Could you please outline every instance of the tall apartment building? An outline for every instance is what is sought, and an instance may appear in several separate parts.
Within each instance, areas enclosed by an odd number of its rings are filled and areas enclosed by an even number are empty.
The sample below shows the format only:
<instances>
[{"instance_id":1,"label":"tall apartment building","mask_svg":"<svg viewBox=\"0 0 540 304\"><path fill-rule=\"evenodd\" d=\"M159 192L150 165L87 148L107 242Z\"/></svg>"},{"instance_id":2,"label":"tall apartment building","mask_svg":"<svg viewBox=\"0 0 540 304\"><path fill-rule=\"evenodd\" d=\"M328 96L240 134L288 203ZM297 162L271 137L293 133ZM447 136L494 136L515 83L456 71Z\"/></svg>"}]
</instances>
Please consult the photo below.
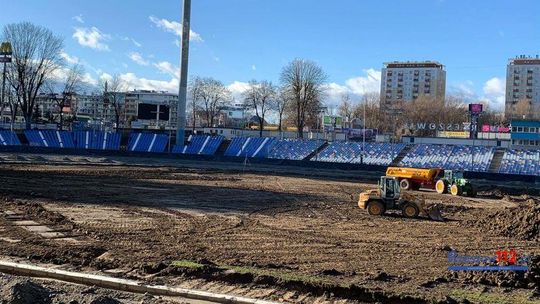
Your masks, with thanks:
<instances>
[{"instance_id":1,"label":"tall apartment building","mask_svg":"<svg viewBox=\"0 0 540 304\"><path fill-rule=\"evenodd\" d=\"M177 111L178 95L162 91L139 90L135 90L126 93L125 102L125 112L126 118L132 128L153 129L172 129L176 128L177 118Z\"/></svg>"},{"instance_id":2,"label":"tall apartment building","mask_svg":"<svg viewBox=\"0 0 540 304\"><path fill-rule=\"evenodd\" d=\"M395 61L386 63L385 62L382 71L380 96L381 96L380 106L382 110L389 111L398 110L403 107L403 103L412 101L422 95L426 95L438 99L444 99L445 95L446 81L446 72L444 66L438 62L434 61L410 62L399 62Z\"/></svg>"},{"instance_id":3,"label":"tall apartment building","mask_svg":"<svg viewBox=\"0 0 540 304\"><path fill-rule=\"evenodd\" d=\"M538 55L534 57L530 57L523 55L509 60L507 67L506 85L505 114L507 118L524 118L523 116L530 116L525 118L539 118L540 102L540 59Z\"/></svg>"}]
</instances>

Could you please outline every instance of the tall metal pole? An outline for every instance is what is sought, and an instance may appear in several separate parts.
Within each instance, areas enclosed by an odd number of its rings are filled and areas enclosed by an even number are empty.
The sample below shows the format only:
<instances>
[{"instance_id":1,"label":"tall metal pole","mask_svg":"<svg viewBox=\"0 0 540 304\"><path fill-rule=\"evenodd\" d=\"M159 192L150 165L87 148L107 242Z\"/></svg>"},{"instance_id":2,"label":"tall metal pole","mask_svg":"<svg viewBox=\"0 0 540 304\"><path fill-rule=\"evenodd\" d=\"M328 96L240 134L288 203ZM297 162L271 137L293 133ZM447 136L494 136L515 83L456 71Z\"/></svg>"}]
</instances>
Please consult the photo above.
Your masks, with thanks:
<instances>
[{"instance_id":1,"label":"tall metal pole","mask_svg":"<svg viewBox=\"0 0 540 304\"><path fill-rule=\"evenodd\" d=\"M367 100L365 86L362 86L363 92L362 98L363 100L363 134L362 139L363 137L362 152L361 162L362 164L364 163L365 155L365 143L366 123L366 106Z\"/></svg>"},{"instance_id":2,"label":"tall metal pole","mask_svg":"<svg viewBox=\"0 0 540 304\"><path fill-rule=\"evenodd\" d=\"M180 84L177 108L177 119L176 142L177 145L184 145L184 137L186 121L186 111L187 89L188 67L189 49L190 27L191 0L183 0L183 19L182 23L183 27L182 31L181 54Z\"/></svg>"},{"instance_id":3,"label":"tall metal pole","mask_svg":"<svg viewBox=\"0 0 540 304\"><path fill-rule=\"evenodd\" d=\"M1 119L3 124L4 100L5 91L6 73L6 62L4 62L3 65L3 76L2 85L1 100L0 102L2 113L0 113L0 121Z\"/></svg>"}]
</instances>

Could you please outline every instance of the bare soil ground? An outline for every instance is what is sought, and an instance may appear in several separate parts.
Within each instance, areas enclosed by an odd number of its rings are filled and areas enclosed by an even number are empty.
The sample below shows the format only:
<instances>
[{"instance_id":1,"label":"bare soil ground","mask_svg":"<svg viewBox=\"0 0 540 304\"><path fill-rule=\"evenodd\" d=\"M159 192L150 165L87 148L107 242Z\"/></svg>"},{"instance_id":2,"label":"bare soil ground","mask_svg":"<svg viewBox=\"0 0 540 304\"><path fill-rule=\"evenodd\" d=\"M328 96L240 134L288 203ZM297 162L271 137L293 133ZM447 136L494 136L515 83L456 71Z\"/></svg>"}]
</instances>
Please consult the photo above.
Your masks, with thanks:
<instances>
[{"instance_id":1,"label":"bare soil ground","mask_svg":"<svg viewBox=\"0 0 540 304\"><path fill-rule=\"evenodd\" d=\"M443 203L446 222L404 219L396 212L383 217L372 217L356 206L358 193L375 185L327 178L311 178L269 173L187 168L162 167L25 164L1 164L0 169L0 211L5 213L0 219L0 255L32 263L48 263L89 272L102 272L117 276L176 286L189 287L294 303L369 302L417 303L462 301L508 303L538 301L538 287L534 282L538 277L508 274L449 273L447 255L452 248L465 255L495 255L495 250L515 248L519 255L540 255L540 245L534 235L534 218L528 218L527 233L514 236L508 225L504 229L488 220L496 215L502 218L520 208L537 208L536 197L484 186L478 198L458 198L426 191L417 193L428 200ZM19 220L30 220L60 235L44 237L41 230L15 224Z\"/></svg>"}]
</instances>

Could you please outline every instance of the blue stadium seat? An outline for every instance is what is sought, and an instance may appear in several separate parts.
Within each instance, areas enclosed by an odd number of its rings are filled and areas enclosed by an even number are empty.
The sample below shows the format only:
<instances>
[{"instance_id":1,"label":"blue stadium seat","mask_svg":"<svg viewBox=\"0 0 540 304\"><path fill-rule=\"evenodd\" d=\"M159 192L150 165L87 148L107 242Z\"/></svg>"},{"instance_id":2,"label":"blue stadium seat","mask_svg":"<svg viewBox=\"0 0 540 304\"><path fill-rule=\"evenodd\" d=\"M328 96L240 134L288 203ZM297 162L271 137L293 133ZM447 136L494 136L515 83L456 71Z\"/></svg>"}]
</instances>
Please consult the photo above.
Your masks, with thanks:
<instances>
[{"instance_id":1,"label":"blue stadium seat","mask_svg":"<svg viewBox=\"0 0 540 304\"><path fill-rule=\"evenodd\" d=\"M530 150L512 149L508 149L505 153L503 157L499 171L501 173L513 174L528 175L540 176L540 150Z\"/></svg>"},{"instance_id":2,"label":"blue stadium seat","mask_svg":"<svg viewBox=\"0 0 540 304\"><path fill-rule=\"evenodd\" d=\"M318 149L324 144L324 140L315 140L293 139L281 139L276 142L273 146L268 155L268 158L280 159L293 160L303 160Z\"/></svg>"},{"instance_id":3,"label":"blue stadium seat","mask_svg":"<svg viewBox=\"0 0 540 304\"><path fill-rule=\"evenodd\" d=\"M260 158L266 158L274 145L277 141L276 138L270 137L237 137L232 139L232 140L225 152L225 156L249 157Z\"/></svg>"},{"instance_id":4,"label":"blue stadium seat","mask_svg":"<svg viewBox=\"0 0 540 304\"><path fill-rule=\"evenodd\" d=\"M117 151L120 149L121 135L120 133L116 133L99 131L75 131L74 134L75 146L79 149L109 150L113 150Z\"/></svg>"},{"instance_id":5,"label":"blue stadium seat","mask_svg":"<svg viewBox=\"0 0 540 304\"><path fill-rule=\"evenodd\" d=\"M312 158L312 161L317 161L343 163L362 163L362 158L364 156L363 163L374 165L390 165L393 160L401 151L405 146L405 144L377 143L365 143L365 144L357 142L336 142L338 141L332 143L319 153L316 157ZM364 155L361 154L365 146L365 151Z\"/></svg>"},{"instance_id":6,"label":"blue stadium seat","mask_svg":"<svg viewBox=\"0 0 540 304\"><path fill-rule=\"evenodd\" d=\"M214 155L217 151L221 144L224 138L223 136L194 135L190 137L190 141L188 145L174 145L172 152L175 153L181 154L202 155Z\"/></svg>"},{"instance_id":7,"label":"blue stadium seat","mask_svg":"<svg viewBox=\"0 0 540 304\"><path fill-rule=\"evenodd\" d=\"M482 146L464 146L425 144L420 144L413 147L407 154L400 163L400 166L422 168L441 168L449 170L457 170L483 172L487 172L494 154L494 148Z\"/></svg>"},{"instance_id":8,"label":"blue stadium seat","mask_svg":"<svg viewBox=\"0 0 540 304\"><path fill-rule=\"evenodd\" d=\"M29 142L30 146L42 147L61 148L75 148L73 137L73 133L68 131L42 130L25 130L24 133Z\"/></svg>"},{"instance_id":9,"label":"blue stadium seat","mask_svg":"<svg viewBox=\"0 0 540 304\"><path fill-rule=\"evenodd\" d=\"M19 146L22 144L21 143L15 132L8 130L0 130L0 145L3 146Z\"/></svg>"},{"instance_id":10,"label":"blue stadium seat","mask_svg":"<svg viewBox=\"0 0 540 304\"><path fill-rule=\"evenodd\" d=\"M144 152L151 152L160 153L165 152L166 147L168 142L168 135L164 134L144 133L132 133L129 135L128 148L129 151Z\"/></svg>"}]
</instances>

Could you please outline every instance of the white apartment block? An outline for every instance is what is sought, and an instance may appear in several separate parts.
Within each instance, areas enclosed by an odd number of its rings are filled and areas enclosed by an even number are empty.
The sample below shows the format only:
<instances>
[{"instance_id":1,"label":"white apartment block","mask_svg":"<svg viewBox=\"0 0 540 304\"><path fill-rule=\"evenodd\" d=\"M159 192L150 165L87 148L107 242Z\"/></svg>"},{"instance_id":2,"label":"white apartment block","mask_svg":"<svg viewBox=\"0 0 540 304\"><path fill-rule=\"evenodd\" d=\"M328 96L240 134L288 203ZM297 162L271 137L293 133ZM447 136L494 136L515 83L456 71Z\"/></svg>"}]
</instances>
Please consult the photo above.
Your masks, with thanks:
<instances>
[{"instance_id":1,"label":"white apartment block","mask_svg":"<svg viewBox=\"0 0 540 304\"><path fill-rule=\"evenodd\" d=\"M512 117L516 110L516 104L524 99L529 102L531 107L529 111L536 113L540 108L540 59L538 55L532 57L521 55L509 60L507 67L506 85L505 114L508 117Z\"/></svg>"},{"instance_id":2,"label":"white apartment block","mask_svg":"<svg viewBox=\"0 0 540 304\"><path fill-rule=\"evenodd\" d=\"M430 96L434 98L443 100L445 96L446 80L446 72L444 66L438 62L434 61L410 62L399 62L396 61L385 63L382 71L380 96L381 98L381 109L389 111L401 109L404 103L412 101L423 95Z\"/></svg>"}]
</instances>

